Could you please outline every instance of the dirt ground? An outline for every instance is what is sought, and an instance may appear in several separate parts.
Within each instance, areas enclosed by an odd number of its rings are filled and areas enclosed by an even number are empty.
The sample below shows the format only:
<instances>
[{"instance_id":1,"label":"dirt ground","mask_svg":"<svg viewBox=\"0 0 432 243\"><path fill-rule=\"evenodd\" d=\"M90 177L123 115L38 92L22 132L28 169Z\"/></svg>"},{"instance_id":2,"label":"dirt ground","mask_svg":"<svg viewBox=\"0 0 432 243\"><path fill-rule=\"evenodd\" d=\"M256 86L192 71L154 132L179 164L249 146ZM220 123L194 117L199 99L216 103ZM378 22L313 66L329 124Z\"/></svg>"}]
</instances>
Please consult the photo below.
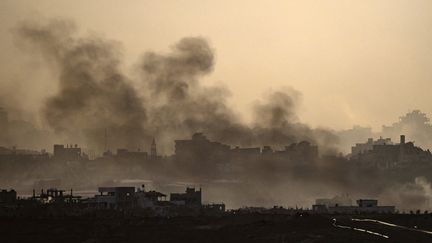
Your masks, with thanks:
<instances>
[{"instance_id":1,"label":"dirt ground","mask_svg":"<svg viewBox=\"0 0 432 243\"><path fill-rule=\"evenodd\" d=\"M333 226L333 217L322 215L305 215L301 216L248 214L246 215L229 215L218 217L185 217L165 218L125 217L119 216L111 217L93 217L89 216L44 218L36 217L18 217L0 218L0 242L4 243L15 242L60 242L64 243L71 242L102 243L109 242L258 242L407 242L432 242L432 235L423 234L399 229L388 229L382 226L376 226L372 224L361 224L360 226L389 235L388 239L348 229L341 229ZM378 216L379 219L400 223L407 226L416 224L427 229L432 229L432 218L428 215L391 215L387 216ZM352 224L349 216L337 216L341 224Z\"/></svg>"}]
</instances>

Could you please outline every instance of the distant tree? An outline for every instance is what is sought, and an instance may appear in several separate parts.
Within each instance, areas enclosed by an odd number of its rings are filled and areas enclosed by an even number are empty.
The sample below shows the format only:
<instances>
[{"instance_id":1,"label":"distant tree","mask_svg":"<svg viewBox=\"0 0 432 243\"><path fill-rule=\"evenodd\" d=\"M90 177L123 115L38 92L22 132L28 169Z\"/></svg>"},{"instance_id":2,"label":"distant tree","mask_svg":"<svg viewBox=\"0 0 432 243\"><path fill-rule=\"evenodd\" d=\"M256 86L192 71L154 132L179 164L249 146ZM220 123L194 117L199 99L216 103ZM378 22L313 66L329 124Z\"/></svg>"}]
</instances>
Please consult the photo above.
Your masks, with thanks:
<instances>
[{"instance_id":1,"label":"distant tree","mask_svg":"<svg viewBox=\"0 0 432 243\"><path fill-rule=\"evenodd\" d=\"M383 125L382 128L382 132L380 135L387 137L390 137L394 139L399 139L399 135L403 134L407 136L410 141L415 141L416 144L424 149L432 148L432 142L430 138L432 135L432 126L428 117L426 113L424 113L419 110L414 110L410 112L400 117L399 116L399 121L394 123L389 126Z\"/></svg>"},{"instance_id":2,"label":"distant tree","mask_svg":"<svg viewBox=\"0 0 432 243\"><path fill-rule=\"evenodd\" d=\"M419 110L413 110L412 112L408 113L405 115L400 117L400 123L411 124L409 123L422 124L420 125L429 124L430 120L425 113L423 113Z\"/></svg>"}]
</instances>

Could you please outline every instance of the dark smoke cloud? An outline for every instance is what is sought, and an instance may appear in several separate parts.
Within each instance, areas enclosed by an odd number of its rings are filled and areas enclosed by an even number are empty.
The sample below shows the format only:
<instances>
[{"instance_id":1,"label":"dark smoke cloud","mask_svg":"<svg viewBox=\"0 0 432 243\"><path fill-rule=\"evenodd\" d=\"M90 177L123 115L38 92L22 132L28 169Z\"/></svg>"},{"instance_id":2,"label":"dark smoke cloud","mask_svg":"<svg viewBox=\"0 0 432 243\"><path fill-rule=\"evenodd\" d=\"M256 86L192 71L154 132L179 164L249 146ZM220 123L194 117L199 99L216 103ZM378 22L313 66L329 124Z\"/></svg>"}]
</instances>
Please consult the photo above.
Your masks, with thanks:
<instances>
[{"instance_id":1,"label":"dark smoke cloud","mask_svg":"<svg viewBox=\"0 0 432 243\"><path fill-rule=\"evenodd\" d=\"M189 137L193 132L204 132L212 139L235 145L250 146L260 146L264 145L283 146L304 140L320 145L324 148L332 147L337 141L336 137L325 129L313 129L300 122L296 114L296 105L301 94L292 89L284 88L268 94L263 101L257 102L254 108L254 121L249 125L244 123L238 114L226 103L230 93L226 88L216 86L210 87L201 85L199 80L213 70L215 59L214 51L205 38L198 37L183 38L172 47L172 51L167 54L149 52L144 54L140 63L140 80L133 82L120 70L121 54L118 43L97 37L77 38L75 24L66 20L52 20L42 24L27 22L21 23L15 30L15 35L25 47L36 48L53 67L58 77L58 92L53 96L48 98L41 112L47 123L57 134L63 134L68 141L81 142L100 151L103 143L105 128L109 133L111 148L123 147L136 148L148 143L155 136L161 145L161 151L172 153L173 139ZM140 89L131 85L141 82Z\"/></svg>"},{"instance_id":2,"label":"dark smoke cloud","mask_svg":"<svg viewBox=\"0 0 432 243\"><path fill-rule=\"evenodd\" d=\"M254 130L256 135L257 141L263 141L270 145L278 145L291 143L305 140L319 145L323 150L327 152L333 149L333 147L338 141L337 137L327 130L323 129L312 129L305 124L299 122L299 118L297 116L297 108L298 100L301 96L299 92L290 88L283 88L284 89L268 94L264 102L258 103L255 105L254 114Z\"/></svg>"},{"instance_id":3,"label":"dark smoke cloud","mask_svg":"<svg viewBox=\"0 0 432 243\"><path fill-rule=\"evenodd\" d=\"M290 89L283 89L285 90L275 92L271 94L267 97L266 103L259 103L255 105L255 115L254 119L257 126L262 126L270 128L275 127L284 127L290 124L298 122L298 118L296 112L296 108L297 101L300 95L297 91Z\"/></svg>"},{"instance_id":4,"label":"dark smoke cloud","mask_svg":"<svg viewBox=\"0 0 432 243\"><path fill-rule=\"evenodd\" d=\"M199 80L202 76L208 74L213 70L214 62L214 53L206 40L198 37L189 37L181 40L172 47L172 52L164 55L151 52L144 54L141 63L142 80L145 88L144 93L148 93L150 103L149 110L149 120L148 125L162 142L170 144L175 137L189 137L193 132L203 131L217 138L224 138L223 131L240 129L244 126L236 123L240 120L226 104L226 98L229 92L222 87L204 87L200 85Z\"/></svg>"},{"instance_id":5,"label":"dark smoke cloud","mask_svg":"<svg viewBox=\"0 0 432 243\"><path fill-rule=\"evenodd\" d=\"M189 94L197 88L199 76L210 73L213 69L214 63L214 55L212 50L205 39L201 38L183 38L174 46L171 54L166 56L151 52L145 54L142 63L142 69L145 74L145 79L151 92L154 97L167 99L169 102L181 100L188 98Z\"/></svg>"},{"instance_id":6,"label":"dark smoke cloud","mask_svg":"<svg viewBox=\"0 0 432 243\"><path fill-rule=\"evenodd\" d=\"M285 145L302 140L308 140L314 143L326 141L325 147L333 145L338 140L331 133L311 129L307 125L299 123L296 113L296 104L300 95L297 91L287 88L268 94L264 102L257 102L254 108L254 121L252 125L247 125L242 122L238 114L228 106L226 101L229 93L224 87L204 87L198 81L201 76L208 74L212 71L214 63L214 56L213 51L206 40L202 38L183 38L174 46L172 52L164 55L151 52L144 55L141 66L142 78L150 94L153 106L149 108L149 115L150 125L158 136L169 142L173 137L185 137L196 131L201 131L209 135L212 139L232 144L246 146L277 145Z\"/></svg>"},{"instance_id":7,"label":"dark smoke cloud","mask_svg":"<svg viewBox=\"0 0 432 243\"><path fill-rule=\"evenodd\" d=\"M73 23L63 20L55 20L42 25L38 25L27 22L20 25L15 31L16 35L22 40L33 47L37 47L48 61L53 63L58 73L59 90L55 96L48 98L42 112L49 126L59 133L64 135L71 141L84 141L87 145L100 148L103 143L105 129L110 131L111 136L115 137L115 146L135 146L146 138L143 125L146 119L145 110L142 102L135 90L129 83L126 77L120 72L120 54L115 43L95 37L91 38L78 38L74 36L75 29Z\"/></svg>"}]
</instances>

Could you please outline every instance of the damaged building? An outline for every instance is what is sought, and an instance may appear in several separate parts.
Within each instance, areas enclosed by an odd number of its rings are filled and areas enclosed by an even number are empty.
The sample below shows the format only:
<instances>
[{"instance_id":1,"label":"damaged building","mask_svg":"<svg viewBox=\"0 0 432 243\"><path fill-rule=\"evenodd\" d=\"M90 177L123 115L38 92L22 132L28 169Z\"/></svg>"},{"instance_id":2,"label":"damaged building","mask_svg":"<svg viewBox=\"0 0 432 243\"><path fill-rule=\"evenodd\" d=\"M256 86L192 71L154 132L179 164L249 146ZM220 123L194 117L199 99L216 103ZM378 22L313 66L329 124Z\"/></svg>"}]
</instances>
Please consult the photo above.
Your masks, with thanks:
<instances>
[{"instance_id":1,"label":"damaged building","mask_svg":"<svg viewBox=\"0 0 432 243\"><path fill-rule=\"evenodd\" d=\"M182 163L187 163L193 161L199 161L211 163L224 163L229 160L230 150L230 146L217 142L210 141L203 133L196 133L192 135L192 139L182 140L175 140L175 160Z\"/></svg>"},{"instance_id":2,"label":"damaged building","mask_svg":"<svg viewBox=\"0 0 432 243\"><path fill-rule=\"evenodd\" d=\"M405 136L401 134L400 139L400 143L396 144L390 143L390 140L386 139L387 143L372 144L372 148L364 151L352 156L350 160L356 163L362 167L370 167L387 169L392 168L403 168L416 165L428 165L432 164L432 153L428 150L424 150L414 145L414 142L405 142ZM364 144L359 146L362 147Z\"/></svg>"},{"instance_id":3,"label":"damaged building","mask_svg":"<svg viewBox=\"0 0 432 243\"><path fill-rule=\"evenodd\" d=\"M380 137L379 139L375 140L372 138L368 138L367 142L365 143L356 143L356 145L351 147L351 156L354 157L359 156L359 155L367 152L373 150L373 146L376 145L393 145L393 143L391 140L391 138L384 138Z\"/></svg>"},{"instance_id":4,"label":"damaged building","mask_svg":"<svg viewBox=\"0 0 432 243\"><path fill-rule=\"evenodd\" d=\"M119 208L133 208L136 204L135 191L135 187L99 187L98 189L99 195L96 195L92 198L86 199L85 202L88 206L96 208L116 209Z\"/></svg>"},{"instance_id":5,"label":"damaged building","mask_svg":"<svg viewBox=\"0 0 432 243\"><path fill-rule=\"evenodd\" d=\"M137 189L134 187L102 187L98 188L99 194L93 197L82 200L83 204L90 208L101 209L147 209L157 215L188 215L220 213L225 211L225 204L202 204L202 190L196 190L192 187L187 187L185 193L171 193L168 201L166 194L154 190L146 191L143 184L142 187Z\"/></svg>"},{"instance_id":6,"label":"damaged building","mask_svg":"<svg viewBox=\"0 0 432 243\"><path fill-rule=\"evenodd\" d=\"M275 161L296 162L300 163L307 162L312 162L318 159L318 146L312 144L307 141L303 141L285 146L283 150L273 150L270 146L256 147L248 147L244 148L237 146L233 148L229 145L211 141L202 133L195 133L192 137L192 139L180 140L175 140L175 160L183 163L192 161L209 162L209 164L225 164L229 162L238 163L246 162L247 163L262 161Z\"/></svg>"},{"instance_id":7,"label":"damaged building","mask_svg":"<svg viewBox=\"0 0 432 243\"><path fill-rule=\"evenodd\" d=\"M151 161L152 162L159 160L161 157L157 154L157 150L156 141L153 137L151 144L150 145L150 149L149 153L138 148L134 151L129 149L123 148L118 148L115 154L114 154L109 150L108 150L103 153L103 157L105 158L109 158L121 163L141 164L147 162Z\"/></svg>"},{"instance_id":8,"label":"damaged building","mask_svg":"<svg viewBox=\"0 0 432 243\"><path fill-rule=\"evenodd\" d=\"M18 162L23 165L35 163L49 160L49 154L44 150L39 151L24 149L19 149L15 147L10 148L0 147L0 163L16 163Z\"/></svg>"},{"instance_id":9,"label":"damaged building","mask_svg":"<svg viewBox=\"0 0 432 243\"><path fill-rule=\"evenodd\" d=\"M195 188L191 187L187 187L185 193L171 193L170 196L170 202L176 205L187 206L189 207L198 206L198 207L202 205L202 200L201 187L200 190L195 190Z\"/></svg>"},{"instance_id":10,"label":"damaged building","mask_svg":"<svg viewBox=\"0 0 432 243\"><path fill-rule=\"evenodd\" d=\"M73 161L88 160L88 156L84 153L83 153L81 148L76 144L75 145L69 144L66 145L56 144L53 147L53 159L57 161Z\"/></svg>"},{"instance_id":11,"label":"damaged building","mask_svg":"<svg viewBox=\"0 0 432 243\"><path fill-rule=\"evenodd\" d=\"M73 190L71 189L69 194L66 193L66 190L63 190L55 188L51 188L44 191L42 188L40 194L37 195L35 190L33 190L33 194L30 200L37 201L43 204L52 203L76 203L80 202L81 196L73 195Z\"/></svg>"}]
</instances>

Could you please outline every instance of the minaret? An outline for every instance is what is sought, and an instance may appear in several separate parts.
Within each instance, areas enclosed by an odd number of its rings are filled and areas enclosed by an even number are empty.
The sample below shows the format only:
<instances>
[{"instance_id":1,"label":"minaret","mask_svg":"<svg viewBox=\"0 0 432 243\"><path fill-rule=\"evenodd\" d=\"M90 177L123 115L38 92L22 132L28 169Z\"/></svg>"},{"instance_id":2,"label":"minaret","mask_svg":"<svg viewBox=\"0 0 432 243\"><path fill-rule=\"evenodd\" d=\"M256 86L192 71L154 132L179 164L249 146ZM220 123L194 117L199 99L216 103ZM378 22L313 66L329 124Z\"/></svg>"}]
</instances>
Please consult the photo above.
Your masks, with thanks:
<instances>
[{"instance_id":1,"label":"minaret","mask_svg":"<svg viewBox=\"0 0 432 243\"><path fill-rule=\"evenodd\" d=\"M157 152L155 139L153 138L151 146L150 157L150 158L154 160L157 159Z\"/></svg>"}]
</instances>

